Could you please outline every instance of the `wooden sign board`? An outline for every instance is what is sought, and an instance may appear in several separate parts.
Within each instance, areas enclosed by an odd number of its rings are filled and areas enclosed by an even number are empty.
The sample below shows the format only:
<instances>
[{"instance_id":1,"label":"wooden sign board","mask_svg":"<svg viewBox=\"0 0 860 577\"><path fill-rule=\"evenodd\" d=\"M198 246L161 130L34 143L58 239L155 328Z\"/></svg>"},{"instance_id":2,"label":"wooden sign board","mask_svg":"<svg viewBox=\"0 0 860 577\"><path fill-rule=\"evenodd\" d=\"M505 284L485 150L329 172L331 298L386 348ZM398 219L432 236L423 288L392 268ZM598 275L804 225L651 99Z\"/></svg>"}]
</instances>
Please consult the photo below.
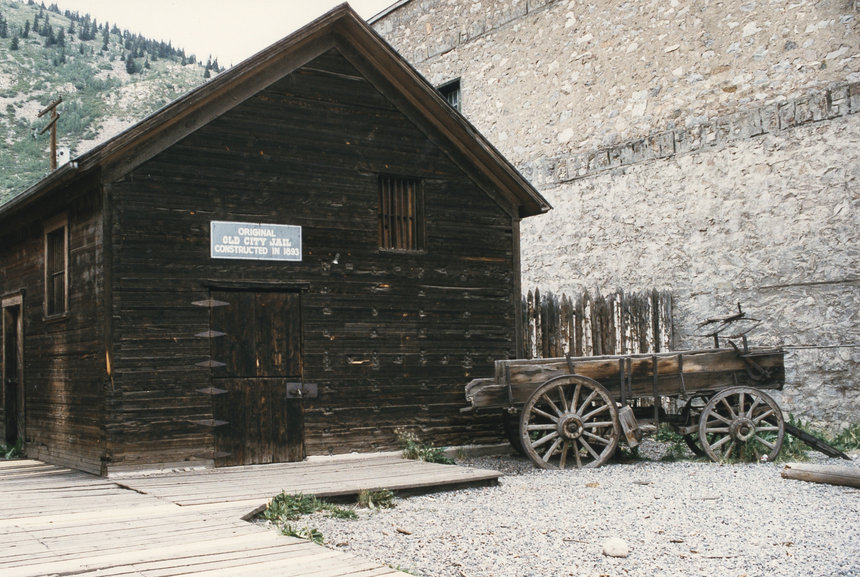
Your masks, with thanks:
<instances>
[{"instance_id":1,"label":"wooden sign board","mask_svg":"<svg viewBox=\"0 0 860 577\"><path fill-rule=\"evenodd\" d=\"M220 259L263 260L302 262L302 226L274 224L211 221L210 257Z\"/></svg>"}]
</instances>

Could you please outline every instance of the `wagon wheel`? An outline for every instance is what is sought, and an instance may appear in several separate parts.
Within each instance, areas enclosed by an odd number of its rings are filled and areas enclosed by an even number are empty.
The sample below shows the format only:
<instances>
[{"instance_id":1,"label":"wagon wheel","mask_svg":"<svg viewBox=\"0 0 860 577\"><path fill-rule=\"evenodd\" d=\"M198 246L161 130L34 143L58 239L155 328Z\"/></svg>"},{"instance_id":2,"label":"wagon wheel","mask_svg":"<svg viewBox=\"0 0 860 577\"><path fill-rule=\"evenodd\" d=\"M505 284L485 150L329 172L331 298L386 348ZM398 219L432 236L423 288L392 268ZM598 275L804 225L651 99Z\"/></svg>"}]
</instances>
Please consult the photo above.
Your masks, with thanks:
<instances>
[{"instance_id":1,"label":"wagon wheel","mask_svg":"<svg viewBox=\"0 0 860 577\"><path fill-rule=\"evenodd\" d=\"M519 414L505 411L502 415L502 424L507 438L512 447L521 455L525 455L525 451L522 445L522 440L519 431Z\"/></svg>"},{"instance_id":2,"label":"wagon wheel","mask_svg":"<svg viewBox=\"0 0 860 577\"><path fill-rule=\"evenodd\" d=\"M708 400L708 396L698 395L689 399L682 410L681 414L684 425L688 425L699 420L702 411ZM700 443L698 433L683 434L684 441L693 454L699 457L705 456L705 452Z\"/></svg>"},{"instance_id":3,"label":"wagon wheel","mask_svg":"<svg viewBox=\"0 0 860 577\"><path fill-rule=\"evenodd\" d=\"M765 456L772 461L778 454L782 444L785 430L783 416L777 404L770 396L759 390L749 387L731 387L716 393L702 410L699 426L699 439L705 452L711 460L718 462L732 460L748 461L761 459Z\"/></svg>"},{"instance_id":4,"label":"wagon wheel","mask_svg":"<svg viewBox=\"0 0 860 577\"><path fill-rule=\"evenodd\" d=\"M613 455L620 436L620 429L615 402L607 390L595 381L581 376L566 375L549 380L538 388L524 405L520 418L520 433L525 454L540 468L555 469L597 467L604 463Z\"/></svg>"}]
</instances>

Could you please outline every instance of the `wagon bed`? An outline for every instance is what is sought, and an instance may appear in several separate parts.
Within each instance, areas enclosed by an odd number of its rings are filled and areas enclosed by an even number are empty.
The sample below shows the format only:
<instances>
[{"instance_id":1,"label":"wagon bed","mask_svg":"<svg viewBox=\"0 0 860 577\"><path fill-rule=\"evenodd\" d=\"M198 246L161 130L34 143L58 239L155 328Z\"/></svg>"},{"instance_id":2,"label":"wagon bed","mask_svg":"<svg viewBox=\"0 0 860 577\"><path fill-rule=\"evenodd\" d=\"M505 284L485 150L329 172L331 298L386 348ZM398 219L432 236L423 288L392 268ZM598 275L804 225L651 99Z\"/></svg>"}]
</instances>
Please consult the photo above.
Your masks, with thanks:
<instances>
[{"instance_id":1,"label":"wagon bed","mask_svg":"<svg viewBox=\"0 0 860 577\"><path fill-rule=\"evenodd\" d=\"M704 394L730 386L751 386L762 389L782 389L785 381L784 350L775 348L751 348L744 352L728 349L715 349L649 354L536 359L496 360L494 378L473 379L466 387L465 394L472 409L521 407L535 391L536 386L556 377L573 374L583 376L598 382L622 404L629 400L652 396L666 397Z\"/></svg>"}]
</instances>

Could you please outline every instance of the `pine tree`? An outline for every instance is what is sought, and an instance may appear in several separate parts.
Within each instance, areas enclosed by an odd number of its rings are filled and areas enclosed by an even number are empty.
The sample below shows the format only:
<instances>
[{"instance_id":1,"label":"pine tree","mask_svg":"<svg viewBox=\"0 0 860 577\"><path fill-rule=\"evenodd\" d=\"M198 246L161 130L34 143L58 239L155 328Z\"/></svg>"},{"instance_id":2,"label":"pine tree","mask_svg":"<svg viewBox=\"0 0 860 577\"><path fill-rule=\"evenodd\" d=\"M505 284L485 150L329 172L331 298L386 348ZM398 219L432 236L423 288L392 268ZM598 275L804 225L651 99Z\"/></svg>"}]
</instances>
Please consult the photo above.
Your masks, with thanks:
<instances>
[{"instance_id":1,"label":"pine tree","mask_svg":"<svg viewBox=\"0 0 860 577\"><path fill-rule=\"evenodd\" d=\"M19 39L17 35L14 35L12 39L10 46L10 51L15 51L19 49Z\"/></svg>"},{"instance_id":2,"label":"pine tree","mask_svg":"<svg viewBox=\"0 0 860 577\"><path fill-rule=\"evenodd\" d=\"M65 32L63 28L59 26L57 35L56 40L57 45L61 47L65 47ZM65 62L65 57L64 60Z\"/></svg>"},{"instance_id":3,"label":"pine tree","mask_svg":"<svg viewBox=\"0 0 860 577\"><path fill-rule=\"evenodd\" d=\"M7 21L3 17L1 13L0 15L0 38L7 38L8 36L8 25Z\"/></svg>"},{"instance_id":4,"label":"pine tree","mask_svg":"<svg viewBox=\"0 0 860 577\"><path fill-rule=\"evenodd\" d=\"M22 33L22 37L26 39L27 38L29 38L30 27L30 23L28 19L25 23L25 25L24 29Z\"/></svg>"},{"instance_id":5,"label":"pine tree","mask_svg":"<svg viewBox=\"0 0 860 577\"><path fill-rule=\"evenodd\" d=\"M132 75L140 71L135 62L134 58L130 54L126 56L126 70L129 75Z\"/></svg>"}]
</instances>

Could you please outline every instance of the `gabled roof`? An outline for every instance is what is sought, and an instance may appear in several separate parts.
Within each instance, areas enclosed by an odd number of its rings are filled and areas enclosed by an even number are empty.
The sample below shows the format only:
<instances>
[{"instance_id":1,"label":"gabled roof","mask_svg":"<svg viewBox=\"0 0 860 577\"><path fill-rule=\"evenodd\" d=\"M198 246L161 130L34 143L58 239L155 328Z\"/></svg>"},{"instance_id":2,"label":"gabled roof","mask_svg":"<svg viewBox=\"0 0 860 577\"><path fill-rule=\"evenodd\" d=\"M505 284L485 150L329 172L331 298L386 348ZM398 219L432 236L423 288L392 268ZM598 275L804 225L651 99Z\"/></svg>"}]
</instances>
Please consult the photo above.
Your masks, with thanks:
<instances>
[{"instance_id":1,"label":"gabled roof","mask_svg":"<svg viewBox=\"0 0 860 577\"><path fill-rule=\"evenodd\" d=\"M547 212L552 207L523 176L460 114L452 108L423 77L398 54L347 4L341 4L316 20L165 106L123 132L78 157L0 207L0 220L95 170L101 171L103 183L115 180L271 84L296 70L330 49L336 48L444 150L493 197L499 196L516 210L517 216L525 217Z\"/></svg>"}]
</instances>

